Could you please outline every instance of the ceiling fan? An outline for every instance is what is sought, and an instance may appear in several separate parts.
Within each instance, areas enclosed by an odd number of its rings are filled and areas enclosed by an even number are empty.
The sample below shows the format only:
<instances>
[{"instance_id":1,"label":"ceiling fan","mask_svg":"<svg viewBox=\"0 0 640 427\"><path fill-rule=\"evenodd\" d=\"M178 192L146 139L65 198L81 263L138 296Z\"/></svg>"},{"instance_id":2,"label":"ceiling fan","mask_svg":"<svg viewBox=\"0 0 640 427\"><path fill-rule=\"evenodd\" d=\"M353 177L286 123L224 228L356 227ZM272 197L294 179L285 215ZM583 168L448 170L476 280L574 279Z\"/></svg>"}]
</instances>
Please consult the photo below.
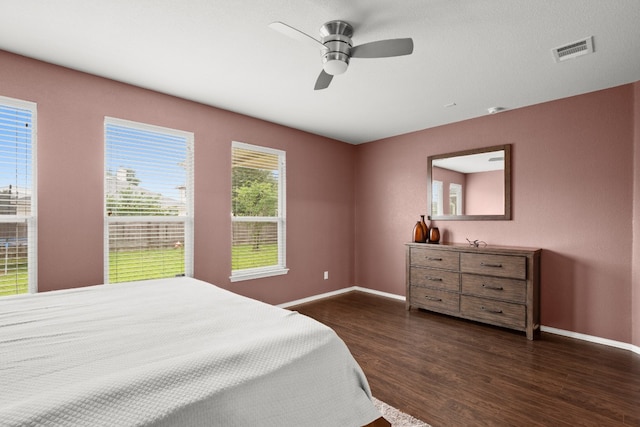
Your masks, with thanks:
<instances>
[{"instance_id":1,"label":"ceiling fan","mask_svg":"<svg viewBox=\"0 0 640 427\"><path fill-rule=\"evenodd\" d=\"M269 27L287 36L313 45L320 48L322 56L323 68L316 81L314 89L319 90L327 88L332 80L333 76L341 74L346 71L351 58L381 58L408 55L413 52L413 40L409 38L390 39L371 42L355 46L352 45L353 28L349 23L339 20L334 20L326 23L320 27L321 41L282 22L272 22Z\"/></svg>"}]
</instances>

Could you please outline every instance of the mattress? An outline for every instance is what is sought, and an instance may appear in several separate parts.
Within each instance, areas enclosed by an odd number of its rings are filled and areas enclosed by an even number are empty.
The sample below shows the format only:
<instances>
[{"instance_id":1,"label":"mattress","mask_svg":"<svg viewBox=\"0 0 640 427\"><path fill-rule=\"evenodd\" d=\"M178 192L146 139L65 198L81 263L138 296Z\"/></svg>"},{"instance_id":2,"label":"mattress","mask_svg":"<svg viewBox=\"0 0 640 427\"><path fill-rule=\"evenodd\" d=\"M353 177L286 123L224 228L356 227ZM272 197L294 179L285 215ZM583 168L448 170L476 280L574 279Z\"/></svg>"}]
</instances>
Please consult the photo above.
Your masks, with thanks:
<instances>
[{"instance_id":1,"label":"mattress","mask_svg":"<svg viewBox=\"0 0 640 427\"><path fill-rule=\"evenodd\" d=\"M308 317L237 295L208 283L190 278L182 277L88 287L37 294L0 298L0 426L363 426L381 416L371 402L371 394L366 378L344 343L331 329Z\"/></svg>"}]
</instances>

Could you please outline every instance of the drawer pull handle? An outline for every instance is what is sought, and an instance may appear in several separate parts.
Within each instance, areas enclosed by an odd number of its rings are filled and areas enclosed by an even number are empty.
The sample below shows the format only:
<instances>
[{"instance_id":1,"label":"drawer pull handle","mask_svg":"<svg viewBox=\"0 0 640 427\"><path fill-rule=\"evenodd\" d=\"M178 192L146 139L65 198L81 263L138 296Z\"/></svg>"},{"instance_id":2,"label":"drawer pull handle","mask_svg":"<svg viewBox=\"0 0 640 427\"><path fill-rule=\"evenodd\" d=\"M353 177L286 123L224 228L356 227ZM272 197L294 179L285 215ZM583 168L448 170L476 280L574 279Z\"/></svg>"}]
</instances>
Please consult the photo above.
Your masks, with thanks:
<instances>
[{"instance_id":1,"label":"drawer pull handle","mask_svg":"<svg viewBox=\"0 0 640 427\"><path fill-rule=\"evenodd\" d=\"M426 276L426 279L430 281L433 281L442 282L443 279L442 278Z\"/></svg>"},{"instance_id":2,"label":"drawer pull handle","mask_svg":"<svg viewBox=\"0 0 640 427\"><path fill-rule=\"evenodd\" d=\"M502 268L502 264L496 264L480 262L482 263L479 265L486 267L498 268Z\"/></svg>"},{"instance_id":3,"label":"drawer pull handle","mask_svg":"<svg viewBox=\"0 0 640 427\"><path fill-rule=\"evenodd\" d=\"M440 261L444 260L442 258L434 257L426 257L427 260L434 261Z\"/></svg>"},{"instance_id":4,"label":"drawer pull handle","mask_svg":"<svg viewBox=\"0 0 640 427\"><path fill-rule=\"evenodd\" d=\"M437 297L425 296L426 299L430 301L441 302L442 300L442 299Z\"/></svg>"},{"instance_id":5,"label":"drawer pull handle","mask_svg":"<svg viewBox=\"0 0 640 427\"><path fill-rule=\"evenodd\" d=\"M503 287L499 286L493 286L485 284L482 284L482 287L486 289L500 291L504 290L503 289Z\"/></svg>"},{"instance_id":6,"label":"drawer pull handle","mask_svg":"<svg viewBox=\"0 0 640 427\"><path fill-rule=\"evenodd\" d=\"M501 310L489 309L483 306L482 305L481 309L490 313L498 314L502 314L504 312Z\"/></svg>"}]
</instances>

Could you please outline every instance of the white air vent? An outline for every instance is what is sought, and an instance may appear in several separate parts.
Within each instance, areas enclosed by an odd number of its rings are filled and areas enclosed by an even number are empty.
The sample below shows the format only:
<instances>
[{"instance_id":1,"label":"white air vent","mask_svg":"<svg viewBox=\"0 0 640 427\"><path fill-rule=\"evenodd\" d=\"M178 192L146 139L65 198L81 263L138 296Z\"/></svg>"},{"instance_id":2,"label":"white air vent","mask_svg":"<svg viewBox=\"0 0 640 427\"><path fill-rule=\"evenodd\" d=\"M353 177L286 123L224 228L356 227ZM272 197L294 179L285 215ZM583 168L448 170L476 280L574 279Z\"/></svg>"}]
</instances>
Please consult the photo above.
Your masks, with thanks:
<instances>
[{"instance_id":1,"label":"white air vent","mask_svg":"<svg viewBox=\"0 0 640 427\"><path fill-rule=\"evenodd\" d=\"M588 54L594 52L593 45L593 37L589 37L554 49L552 51L556 62L560 62L563 61Z\"/></svg>"}]
</instances>

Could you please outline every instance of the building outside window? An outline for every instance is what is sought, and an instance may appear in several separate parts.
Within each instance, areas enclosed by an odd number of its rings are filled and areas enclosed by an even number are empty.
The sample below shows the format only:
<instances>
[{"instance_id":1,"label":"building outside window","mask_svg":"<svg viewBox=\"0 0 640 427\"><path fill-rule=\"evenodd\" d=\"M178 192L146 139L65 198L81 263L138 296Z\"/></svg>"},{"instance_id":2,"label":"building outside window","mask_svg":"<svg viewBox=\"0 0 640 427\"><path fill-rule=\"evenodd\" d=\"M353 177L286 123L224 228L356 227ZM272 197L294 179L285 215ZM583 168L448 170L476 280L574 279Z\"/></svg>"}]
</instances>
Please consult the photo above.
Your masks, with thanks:
<instances>
[{"instance_id":1,"label":"building outside window","mask_svg":"<svg viewBox=\"0 0 640 427\"><path fill-rule=\"evenodd\" d=\"M105 118L105 168L104 172L105 196L105 283L112 283L137 280L193 275L193 133L111 118Z\"/></svg>"},{"instance_id":2,"label":"building outside window","mask_svg":"<svg viewBox=\"0 0 640 427\"><path fill-rule=\"evenodd\" d=\"M37 199L36 184L36 104L4 97L0 97L0 296L37 292L36 235L36 203Z\"/></svg>"}]
</instances>

